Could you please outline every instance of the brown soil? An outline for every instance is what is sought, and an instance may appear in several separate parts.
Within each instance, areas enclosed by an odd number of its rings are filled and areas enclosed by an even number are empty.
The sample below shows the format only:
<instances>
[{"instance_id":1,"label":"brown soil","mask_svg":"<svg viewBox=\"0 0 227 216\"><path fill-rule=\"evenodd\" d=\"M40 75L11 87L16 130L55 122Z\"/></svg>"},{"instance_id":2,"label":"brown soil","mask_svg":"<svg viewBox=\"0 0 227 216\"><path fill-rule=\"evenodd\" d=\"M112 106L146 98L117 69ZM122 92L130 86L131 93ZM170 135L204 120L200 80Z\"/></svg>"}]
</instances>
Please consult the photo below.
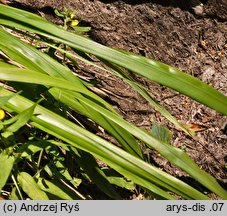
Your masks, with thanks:
<instances>
[{"instance_id":1,"label":"brown soil","mask_svg":"<svg viewBox=\"0 0 227 216\"><path fill-rule=\"evenodd\" d=\"M56 2L61 9L63 5L69 8L76 8L78 11L77 16L83 19L84 23L92 27L90 35L94 40L111 47L129 51L169 64L197 77L215 88L227 96L227 1L223 0L203 1L204 5L204 15L200 16L194 15L187 1L169 1L165 0L141 1L132 0L124 1L75 0L75 1L60 1L36 1L36 8L42 8L47 6L56 7ZM149 130L153 121L157 122L170 128L173 133L172 144L180 148L184 148L200 167L215 177L226 187L227 177L224 166L227 162L227 117L223 116L212 110L190 99L164 87L137 76L134 77L144 85L150 92L153 97L163 105L181 122L186 123L193 124L202 130L196 133L202 143L194 141L178 130L157 112L141 97L119 79L111 77L95 75L99 82L99 87L109 92L109 100L123 116L127 120L139 126ZM188 179L188 177L185 173L174 167L159 155L151 151L153 162L164 170L180 178ZM19 1L22 2L30 2L30 6L34 6L34 1Z\"/></svg>"}]
</instances>

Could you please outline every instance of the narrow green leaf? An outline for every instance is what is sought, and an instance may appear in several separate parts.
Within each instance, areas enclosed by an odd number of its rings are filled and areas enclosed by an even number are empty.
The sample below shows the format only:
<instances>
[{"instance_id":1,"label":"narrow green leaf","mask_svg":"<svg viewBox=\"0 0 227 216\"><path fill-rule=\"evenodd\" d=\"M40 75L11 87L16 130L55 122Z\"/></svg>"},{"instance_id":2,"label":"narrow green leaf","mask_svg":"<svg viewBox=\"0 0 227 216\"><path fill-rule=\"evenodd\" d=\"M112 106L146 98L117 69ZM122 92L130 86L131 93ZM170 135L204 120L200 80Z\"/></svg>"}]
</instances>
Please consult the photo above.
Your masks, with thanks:
<instances>
[{"instance_id":1,"label":"narrow green leaf","mask_svg":"<svg viewBox=\"0 0 227 216\"><path fill-rule=\"evenodd\" d=\"M169 193L161 188L165 188L178 194L188 199L207 199L207 197L188 185L181 181L156 168L133 156L86 130L55 114L38 105L36 107L35 113L40 114L32 116L32 124L44 131L53 135L74 146L92 154L101 159L117 171L134 182L167 199L174 199ZM11 99L7 106L17 112L20 112L33 104L32 102L18 95ZM224 197L226 193L217 183L212 186L213 190ZM149 144L153 140L149 134L139 129L141 136L145 135L144 138L149 140ZM10 93L6 90L0 91L0 96L8 95ZM158 146L161 142L155 141ZM132 133L136 132L133 128ZM132 129L130 125L129 129ZM164 149L165 152L166 145ZM167 145L168 149L169 145Z\"/></svg>"},{"instance_id":2,"label":"narrow green leaf","mask_svg":"<svg viewBox=\"0 0 227 216\"><path fill-rule=\"evenodd\" d=\"M75 31L80 32L89 32L91 29L91 27L75 26L72 27Z\"/></svg>"},{"instance_id":3,"label":"narrow green leaf","mask_svg":"<svg viewBox=\"0 0 227 216\"><path fill-rule=\"evenodd\" d=\"M57 77L53 77L31 70L27 69L15 68L10 68L6 67L8 68L0 68L1 72L0 73L0 79L2 80L19 82L23 82L27 83L44 85L51 86L55 86L61 88L63 88L76 91L93 96L91 92L87 90L83 87L72 85L75 83Z\"/></svg>"},{"instance_id":4,"label":"narrow green leaf","mask_svg":"<svg viewBox=\"0 0 227 216\"><path fill-rule=\"evenodd\" d=\"M177 120L174 116L172 116L170 112L162 106L154 99L153 99L144 86L143 86L137 82L131 77L126 73L119 67L115 65L110 62L101 59L105 64L109 66L116 75L122 79L127 83L151 104L152 108L153 107L159 112L167 119L171 122L177 127L179 128L186 133L186 134L191 135L189 130L185 127L179 122Z\"/></svg>"},{"instance_id":5,"label":"narrow green leaf","mask_svg":"<svg viewBox=\"0 0 227 216\"><path fill-rule=\"evenodd\" d=\"M59 11L57 10L59 9L54 9L54 13L59 17L60 17L64 18L66 16L64 14Z\"/></svg>"},{"instance_id":6,"label":"narrow green leaf","mask_svg":"<svg viewBox=\"0 0 227 216\"><path fill-rule=\"evenodd\" d=\"M12 132L13 133L17 131L28 122L31 117L32 117L36 104L35 104L29 108L18 114L17 119L17 121L11 125L6 129L8 132Z\"/></svg>"},{"instance_id":7,"label":"narrow green leaf","mask_svg":"<svg viewBox=\"0 0 227 216\"><path fill-rule=\"evenodd\" d=\"M17 179L24 192L32 199L35 200L48 200L48 197L44 191L42 191L35 181L32 176L25 172L22 172L18 174Z\"/></svg>"},{"instance_id":8,"label":"narrow green leaf","mask_svg":"<svg viewBox=\"0 0 227 216\"><path fill-rule=\"evenodd\" d=\"M0 190L4 187L7 181L9 176L11 173L15 159L13 156L10 156L3 151L0 154Z\"/></svg>"}]
</instances>

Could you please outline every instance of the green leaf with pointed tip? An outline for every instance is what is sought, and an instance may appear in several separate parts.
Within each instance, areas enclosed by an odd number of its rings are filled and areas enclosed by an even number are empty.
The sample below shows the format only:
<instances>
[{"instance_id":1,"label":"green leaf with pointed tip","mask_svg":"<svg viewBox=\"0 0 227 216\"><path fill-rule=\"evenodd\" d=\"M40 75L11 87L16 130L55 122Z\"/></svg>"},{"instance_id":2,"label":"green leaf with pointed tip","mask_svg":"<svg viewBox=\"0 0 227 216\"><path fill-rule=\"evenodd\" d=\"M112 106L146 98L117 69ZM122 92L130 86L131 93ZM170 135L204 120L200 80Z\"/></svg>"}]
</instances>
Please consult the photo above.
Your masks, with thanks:
<instances>
[{"instance_id":1,"label":"green leaf with pointed tip","mask_svg":"<svg viewBox=\"0 0 227 216\"><path fill-rule=\"evenodd\" d=\"M3 150L0 154L0 190L4 187L7 181L9 176L11 173L15 159L14 156L10 156L6 153Z\"/></svg>"},{"instance_id":2,"label":"green leaf with pointed tip","mask_svg":"<svg viewBox=\"0 0 227 216\"><path fill-rule=\"evenodd\" d=\"M44 191L42 191L35 181L32 176L25 172L22 172L18 174L17 179L20 185L23 190L31 199L36 200L48 200L48 197Z\"/></svg>"},{"instance_id":3,"label":"green leaf with pointed tip","mask_svg":"<svg viewBox=\"0 0 227 216\"><path fill-rule=\"evenodd\" d=\"M131 77L123 70L110 62L104 61L106 60L101 59L105 64L109 66L116 75L122 79L127 83L135 90L145 99L150 103L152 107L153 107L159 112L167 119L171 122L177 127L179 128L186 133L186 134L191 135L190 131L179 122L177 120L174 116L172 116L170 112L163 106L162 106L154 99L153 99L144 86L143 86L137 82Z\"/></svg>"},{"instance_id":4,"label":"green leaf with pointed tip","mask_svg":"<svg viewBox=\"0 0 227 216\"><path fill-rule=\"evenodd\" d=\"M15 132L17 131L28 122L31 117L32 117L36 104L33 105L29 108L25 110L17 115L17 121L11 125L6 129L6 131L11 132Z\"/></svg>"}]
</instances>

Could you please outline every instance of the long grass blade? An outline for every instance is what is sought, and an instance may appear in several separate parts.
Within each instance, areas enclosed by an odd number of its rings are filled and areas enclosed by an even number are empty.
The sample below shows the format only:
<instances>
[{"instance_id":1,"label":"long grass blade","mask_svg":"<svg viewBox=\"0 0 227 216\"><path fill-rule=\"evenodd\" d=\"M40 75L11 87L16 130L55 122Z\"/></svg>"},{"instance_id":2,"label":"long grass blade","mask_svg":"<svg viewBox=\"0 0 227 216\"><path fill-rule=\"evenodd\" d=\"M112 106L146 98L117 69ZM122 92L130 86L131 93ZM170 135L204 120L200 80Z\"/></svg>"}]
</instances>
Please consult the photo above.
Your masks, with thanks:
<instances>
[{"instance_id":1,"label":"long grass blade","mask_svg":"<svg viewBox=\"0 0 227 216\"><path fill-rule=\"evenodd\" d=\"M136 55L131 53L120 51L106 47L82 36L71 33L53 24L34 14L10 7L4 5L0 5L0 24L12 27L27 30L39 34L43 36L70 46L81 51L89 53L126 68L163 85L169 87L186 95L196 100L201 103L210 107L227 116L227 97L222 94L218 91L198 79L180 71L180 70L162 63Z\"/></svg>"},{"instance_id":2,"label":"long grass blade","mask_svg":"<svg viewBox=\"0 0 227 216\"><path fill-rule=\"evenodd\" d=\"M161 188L165 188L178 194L188 199L207 199L207 197L190 186L155 167L154 167L135 157L93 134L90 132L49 111L39 105L37 105L35 109L34 115L31 119L33 125L53 135L78 148L91 153L105 162L117 171L131 180L166 199L172 199L174 198ZM7 105L8 109L12 109L16 112L21 112L32 105L34 103L18 95L11 99ZM12 93L5 90L0 91L0 96L5 96Z\"/></svg>"},{"instance_id":3,"label":"long grass blade","mask_svg":"<svg viewBox=\"0 0 227 216\"><path fill-rule=\"evenodd\" d=\"M212 191L214 191L221 196L227 196L227 192L222 188L220 186L214 178L205 172L201 170L187 154L183 151L168 144L155 139L152 135L145 131L133 125L114 115L96 104L86 100L85 98L76 98L86 105L95 109L104 115L105 117L110 119L117 124L122 127L129 131L136 137L141 140L145 143L150 147L156 149L163 156L174 164L187 172L197 180L208 188Z\"/></svg>"},{"instance_id":4,"label":"long grass blade","mask_svg":"<svg viewBox=\"0 0 227 216\"><path fill-rule=\"evenodd\" d=\"M63 86L68 89L77 89L80 93L85 95L91 98L91 100L96 100L104 106L116 113L112 107L107 103L92 92L88 91L88 89L82 84L78 78L74 79L75 77L68 68L64 67L59 63L55 61L45 54L41 52L39 52L31 46L9 34L0 29L0 35L3 35L3 38L0 37L0 44L3 44L0 47L8 56L22 65L28 69L22 69L14 67L8 67L8 65L4 65L0 68L1 72L0 77L5 80L30 83L34 85L34 83L48 86L52 86L57 85L58 87ZM89 117L95 121L103 127L118 140L125 149L138 157L143 158L142 153L140 147L133 136L122 128L106 119L101 116L98 112L91 109L87 110L85 107L81 107L78 103L79 108L78 112L83 114ZM20 87L25 93L29 92L30 95L35 86L26 86L24 85ZM4 39L6 40L7 37L11 45L9 49L4 44ZM50 76L44 73L45 70ZM69 101L70 97L65 100ZM42 64L38 64L41 60ZM28 94L27 98L31 98ZM56 97L56 101L60 98ZM74 107L75 109L75 102Z\"/></svg>"}]
</instances>

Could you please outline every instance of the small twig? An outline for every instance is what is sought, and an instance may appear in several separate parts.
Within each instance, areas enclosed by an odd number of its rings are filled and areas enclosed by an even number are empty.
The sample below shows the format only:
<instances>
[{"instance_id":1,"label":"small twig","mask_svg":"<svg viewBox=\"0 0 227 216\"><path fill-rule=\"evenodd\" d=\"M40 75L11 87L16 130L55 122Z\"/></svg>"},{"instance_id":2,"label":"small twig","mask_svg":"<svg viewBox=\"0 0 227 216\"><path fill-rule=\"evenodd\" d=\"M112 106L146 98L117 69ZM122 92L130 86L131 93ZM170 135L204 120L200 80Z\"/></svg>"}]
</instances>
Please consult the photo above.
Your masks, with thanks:
<instances>
[{"instance_id":1,"label":"small twig","mask_svg":"<svg viewBox=\"0 0 227 216\"><path fill-rule=\"evenodd\" d=\"M81 199L85 200L86 198L80 193L67 183L62 179L60 178L58 179L67 187L71 190L75 192Z\"/></svg>"},{"instance_id":2,"label":"small twig","mask_svg":"<svg viewBox=\"0 0 227 216\"><path fill-rule=\"evenodd\" d=\"M40 167L41 159L43 155L44 150L42 149L40 152L37 163L37 168L39 168Z\"/></svg>"}]
</instances>

